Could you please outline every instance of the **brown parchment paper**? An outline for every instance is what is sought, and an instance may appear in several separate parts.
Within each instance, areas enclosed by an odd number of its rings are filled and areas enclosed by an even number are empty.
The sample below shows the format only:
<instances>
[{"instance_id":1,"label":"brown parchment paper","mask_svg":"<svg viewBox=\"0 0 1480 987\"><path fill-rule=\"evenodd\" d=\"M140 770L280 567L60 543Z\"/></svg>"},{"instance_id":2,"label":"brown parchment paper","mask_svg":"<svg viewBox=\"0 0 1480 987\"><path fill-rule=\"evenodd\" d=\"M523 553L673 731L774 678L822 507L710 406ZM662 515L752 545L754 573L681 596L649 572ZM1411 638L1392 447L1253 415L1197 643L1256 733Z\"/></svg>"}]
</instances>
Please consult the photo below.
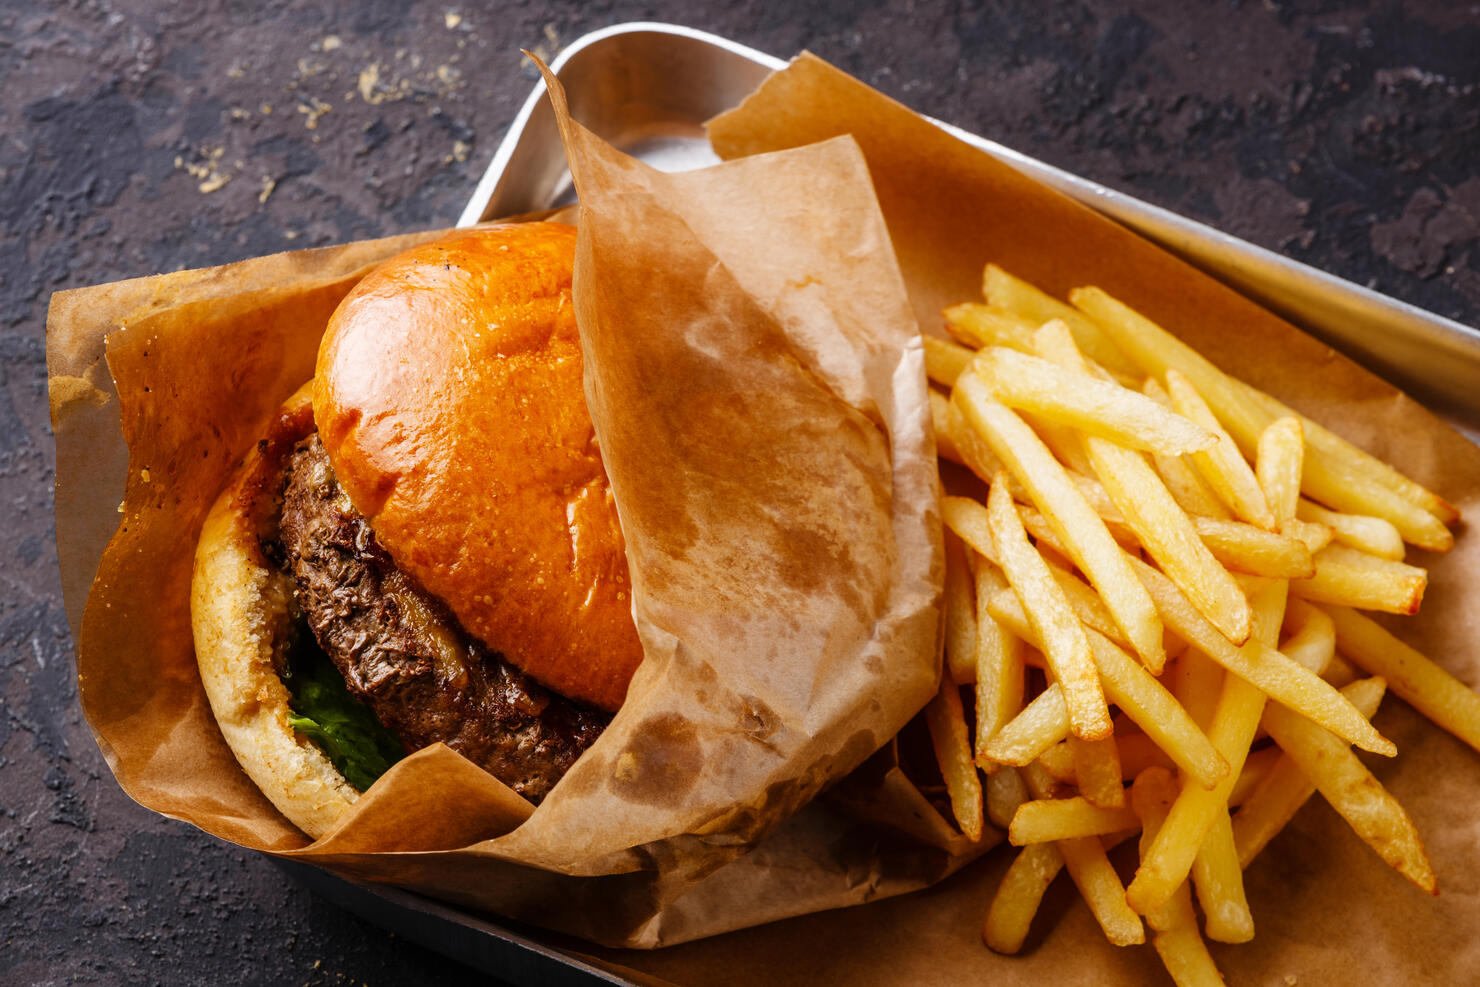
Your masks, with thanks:
<instances>
[{"instance_id":1,"label":"brown parchment paper","mask_svg":"<svg viewBox=\"0 0 1480 987\"><path fill-rule=\"evenodd\" d=\"M941 561L936 472L918 331L861 153L849 138L671 177L622 156L573 124L565 129L582 199L575 293L586 360L587 397L621 514L633 573L634 613L647 655L614 722L537 810L446 747L426 748L388 771L326 837L311 845L256 792L219 736L195 671L188 606L190 561L204 511L276 406L310 374L320 333L334 307L368 266L418 237L278 257L58 295L48 327L59 460L58 528L66 528L68 585L84 583L98 532L114 525L80 619L78 668L82 706L122 786L141 803L247 847L291 855L357 878L392 883L605 943L651 947L925 886L984 850L953 832L891 761L890 740L936 689ZM127 457L122 510L103 473ZM822 207L813 193L819 181L833 193Z\"/></svg>"}]
</instances>

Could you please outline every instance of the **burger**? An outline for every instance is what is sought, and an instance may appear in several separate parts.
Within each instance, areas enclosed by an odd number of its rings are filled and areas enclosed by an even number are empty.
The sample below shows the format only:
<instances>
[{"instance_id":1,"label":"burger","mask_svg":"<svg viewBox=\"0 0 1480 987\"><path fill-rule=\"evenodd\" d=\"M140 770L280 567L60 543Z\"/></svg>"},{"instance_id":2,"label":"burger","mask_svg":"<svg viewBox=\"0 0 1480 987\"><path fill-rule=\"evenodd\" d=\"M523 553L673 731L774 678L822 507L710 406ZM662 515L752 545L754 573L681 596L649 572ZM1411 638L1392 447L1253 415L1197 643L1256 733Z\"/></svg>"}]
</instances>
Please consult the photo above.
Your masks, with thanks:
<instances>
[{"instance_id":1,"label":"burger","mask_svg":"<svg viewBox=\"0 0 1480 987\"><path fill-rule=\"evenodd\" d=\"M583 392L582 361L571 290L575 229L561 224L529 223L467 229L409 250L376 267L343 299L326 327L312 380L290 398L242 461L205 519L192 574L192 624L201 677L221 732L246 773L287 818L315 839L325 834L363 791L404 754L445 743L536 804L546 796L619 708L642 652L632 618L623 538Z\"/></svg>"}]
</instances>

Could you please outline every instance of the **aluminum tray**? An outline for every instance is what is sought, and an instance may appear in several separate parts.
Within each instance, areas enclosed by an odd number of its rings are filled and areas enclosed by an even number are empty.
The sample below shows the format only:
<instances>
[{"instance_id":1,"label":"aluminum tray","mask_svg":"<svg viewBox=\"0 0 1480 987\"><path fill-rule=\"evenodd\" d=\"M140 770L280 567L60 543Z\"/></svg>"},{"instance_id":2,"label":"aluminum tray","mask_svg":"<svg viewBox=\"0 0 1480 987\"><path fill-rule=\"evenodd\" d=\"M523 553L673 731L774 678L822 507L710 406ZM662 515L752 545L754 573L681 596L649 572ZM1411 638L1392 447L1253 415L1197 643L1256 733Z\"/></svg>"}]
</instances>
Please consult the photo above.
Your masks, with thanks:
<instances>
[{"instance_id":1,"label":"aluminum tray","mask_svg":"<svg viewBox=\"0 0 1480 987\"><path fill-rule=\"evenodd\" d=\"M933 121L951 134L1135 230L1287 318L1427 402L1443 410L1474 439L1480 419L1480 332L1320 271L1135 198L1074 175L940 121ZM587 34L562 51L550 66L565 86L573 116L615 146L664 170L684 170L718 162L704 135L702 122L736 105L785 61L715 35L665 23L628 23ZM314 891L381 927L514 984L637 984L556 947L558 937L469 914L399 889L360 885L303 865L281 862L283 868ZM462 226L497 217L543 210L573 201L571 182L543 82L536 83L457 223Z\"/></svg>"}]
</instances>

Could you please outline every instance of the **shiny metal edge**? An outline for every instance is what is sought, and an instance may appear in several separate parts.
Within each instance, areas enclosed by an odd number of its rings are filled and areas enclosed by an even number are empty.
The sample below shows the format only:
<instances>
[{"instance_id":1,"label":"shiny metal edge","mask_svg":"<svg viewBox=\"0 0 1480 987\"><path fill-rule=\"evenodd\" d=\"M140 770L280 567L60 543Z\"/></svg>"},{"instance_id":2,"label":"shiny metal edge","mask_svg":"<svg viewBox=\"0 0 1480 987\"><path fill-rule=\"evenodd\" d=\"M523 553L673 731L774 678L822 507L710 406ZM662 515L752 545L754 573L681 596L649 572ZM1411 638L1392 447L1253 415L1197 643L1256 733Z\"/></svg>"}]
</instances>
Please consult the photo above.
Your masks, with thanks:
<instances>
[{"instance_id":1,"label":"shiny metal edge","mask_svg":"<svg viewBox=\"0 0 1480 987\"><path fill-rule=\"evenodd\" d=\"M949 124L929 118L948 133L1141 234L1279 314L1443 412L1473 438L1480 419L1480 331L1319 270L1134 197L1083 178ZM488 218L544 209L570 201L569 181L542 81L537 83L514 121L457 223L467 226ZM716 80L761 79L787 62L714 34L671 24L636 22L612 26L583 36L561 52L551 65L576 105L585 94L567 70L607 59L622 60L624 48L640 38L654 51L664 51L663 43L705 48ZM690 120L692 131L669 142L622 148L668 169L695 167L716 160L700 136L702 120ZM530 189L530 166L540 163L544 172ZM745 94L734 93L730 106Z\"/></svg>"},{"instance_id":2,"label":"shiny metal edge","mask_svg":"<svg viewBox=\"0 0 1480 987\"><path fill-rule=\"evenodd\" d=\"M618 985L622 987L648 987L661 981L646 979L641 983L620 976L520 933L506 920L493 922L434 900L388 885L374 885L348 880L312 865L273 857L273 862L304 887L385 931L512 984L546 987L592 987L596 985Z\"/></svg>"}]
</instances>

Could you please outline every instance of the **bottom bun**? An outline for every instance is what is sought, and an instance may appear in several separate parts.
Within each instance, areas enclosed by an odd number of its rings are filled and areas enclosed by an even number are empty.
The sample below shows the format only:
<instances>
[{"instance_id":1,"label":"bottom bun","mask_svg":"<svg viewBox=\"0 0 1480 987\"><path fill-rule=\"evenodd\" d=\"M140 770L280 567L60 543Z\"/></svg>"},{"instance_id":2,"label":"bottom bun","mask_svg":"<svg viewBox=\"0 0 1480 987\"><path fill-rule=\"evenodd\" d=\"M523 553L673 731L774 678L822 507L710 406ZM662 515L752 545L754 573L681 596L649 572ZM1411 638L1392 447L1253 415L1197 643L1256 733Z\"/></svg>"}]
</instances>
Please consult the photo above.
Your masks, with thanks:
<instances>
[{"instance_id":1,"label":"bottom bun","mask_svg":"<svg viewBox=\"0 0 1480 987\"><path fill-rule=\"evenodd\" d=\"M275 530L286 458L297 442L314 430L310 384L290 397L270 427L266 439L252 448L208 514L196 550L191 593L192 626L200 675L220 730L244 771L284 816L316 840L326 834L359 796L318 746L290 726L290 694L282 679L291 631L292 578L272 565L263 553L262 538Z\"/></svg>"}]
</instances>

